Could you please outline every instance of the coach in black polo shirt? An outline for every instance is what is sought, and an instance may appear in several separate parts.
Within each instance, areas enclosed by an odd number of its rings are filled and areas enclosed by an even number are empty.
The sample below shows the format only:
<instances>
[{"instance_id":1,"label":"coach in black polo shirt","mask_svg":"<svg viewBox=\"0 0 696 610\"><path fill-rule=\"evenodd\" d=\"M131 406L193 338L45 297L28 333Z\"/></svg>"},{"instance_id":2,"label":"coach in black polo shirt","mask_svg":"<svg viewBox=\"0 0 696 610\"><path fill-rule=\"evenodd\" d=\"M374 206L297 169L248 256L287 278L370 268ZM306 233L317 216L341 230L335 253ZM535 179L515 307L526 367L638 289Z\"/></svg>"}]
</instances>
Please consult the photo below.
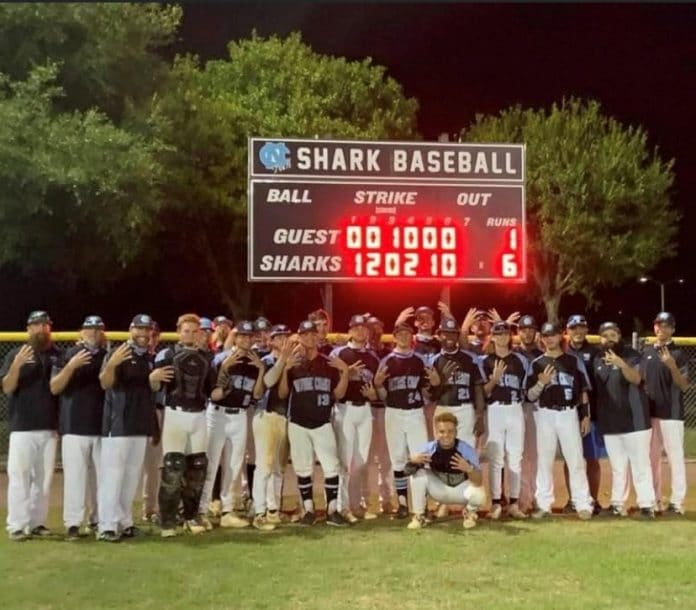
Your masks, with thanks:
<instances>
[{"instance_id":1,"label":"coach in black polo shirt","mask_svg":"<svg viewBox=\"0 0 696 610\"><path fill-rule=\"evenodd\" d=\"M301 347L287 363L280 380L278 395L280 399L289 397L288 423L288 433L292 463L298 478L298 484L305 512L300 523L304 525L314 525L315 515L312 491L313 455L316 454L324 473L327 508L327 524L337 526L348 525L337 509L337 499L339 480L339 463L337 445L331 422L331 415L335 401L343 398L347 389L349 376L347 364L338 357L329 358L318 352L319 334L314 322L307 320L301 323L298 330Z\"/></svg>"},{"instance_id":2,"label":"coach in black polo shirt","mask_svg":"<svg viewBox=\"0 0 696 610\"><path fill-rule=\"evenodd\" d=\"M8 477L8 505L7 528L11 540L19 541L34 535L45 535L51 532L45 527L57 442L57 398L51 394L49 384L51 369L61 356L61 352L51 341L51 319L45 311L33 311L27 318L28 342L12 350L5 357L0 374L3 392L8 396L10 437L7 469Z\"/></svg>"},{"instance_id":3,"label":"coach in black polo shirt","mask_svg":"<svg viewBox=\"0 0 696 610\"><path fill-rule=\"evenodd\" d=\"M63 517L69 541L79 538L79 529L85 516L86 501L89 496L90 511L89 524L97 524L96 474L99 466L104 397L104 391L99 382L99 375L106 352L104 345L104 324L100 316L89 316L84 320L77 345L68 349L53 370L50 384L51 392L60 396L59 431L61 435L62 464L64 484Z\"/></svg>"},{"instance_id":4,"label":"coach in black polo shirt","mask_svg":"<svg viewBox=\"0 0 696 610\"><path fill-rule=\"evenodd\" d=\"M655 342L643 351L641 365L646 390L649 400L653 431L652 438L651 458L654 484L658 510L662 509L662 474L661 459L663 446L669 462L671 473L671 496L667 511L671 515L684 515L683 504L687 490L684 454L684 392L689 387L688 374L688 358L685 351L675 345L672 339L676 326L675 316L668 312L659 312L654 321Z\"/></svg>"},{"instance_id":5,"label":"coach in black polo shirt","mask_svg":"<svg viewBox=\"0 0 696 610\"><path fill-rule=\"evenodd\" d=\"M642 518L653 518L654 493L650 465L650 447L651 431L647 398L641 388L640 354L622 342L620 330L615 322L605 322L599 328L602 350L594 359L592 365L595 377L597 397L597 426L604 439L612 471L611 515L624 516L628 490L628 470L629 466Z\"/></svg>"}]
</instances>

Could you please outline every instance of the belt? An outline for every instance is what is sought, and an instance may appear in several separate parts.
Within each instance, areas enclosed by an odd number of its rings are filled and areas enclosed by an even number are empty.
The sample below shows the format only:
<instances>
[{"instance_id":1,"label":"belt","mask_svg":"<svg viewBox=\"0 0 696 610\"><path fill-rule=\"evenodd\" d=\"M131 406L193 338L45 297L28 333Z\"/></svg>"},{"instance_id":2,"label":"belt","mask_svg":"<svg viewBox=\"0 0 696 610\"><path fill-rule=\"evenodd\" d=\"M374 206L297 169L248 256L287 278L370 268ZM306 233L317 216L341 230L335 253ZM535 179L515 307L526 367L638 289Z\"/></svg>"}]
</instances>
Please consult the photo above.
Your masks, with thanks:
<instances>
[{"instance_id":1,"label":"belt","mask_svg":"<svg viewBox=\"0 0 696 610\"><path fill-rule=\"evenodd\" d=\"M359 407L368 406L371 404L368 401L362 402L344 401L346 402L339 403L341 404L349 406Z\"/></svg>"},{"instance_id":2,"label":"belt","mask_svg":"<svg viewBox=\"0 0 696 610\"><path fill-rule=\"evenodd\" d=\"M403 407L387 407L395 410L404 411L422 410L424 406L425 405L417 405L419 406Z\"/></svg>"},{"instance_id":3,"label":"belt","mask_svg":"<svg viewBox=\"0 0 696 610\"><path fill-rule=\"evenodd\" d=\"M543 408L551 410L560 411L576 409L578 407L575 405L568 405L564 406L543 406L539 408Z\"/></svg>"},{"instance_id":4,"label":"belt","mask_svg":"<svg viewBox=\"0 0 696 610\"><path fill-rule=\"evenodd\" d=\"M245 413L247 409L242 407L243 408L233 407L227 407L215 404L213 404L214 410L217 411L221 411L227 414L236 414Z\"/></svg>"},{"instance_id":5,"label":"belt","mask_svg":"<svg viewBox=\"0 0 696 610\"><path fill-rule=\"evenodd\" d=\"M473 407L473 403L461 403L463 404L447 405L443 404L439 404L436 406L443 407L452 408L469 407Z\"/></svg>"},{"instance_id":6,"label":"belt","mask_svg":"<svg viewBox=\"0 0 696 610\"><path fill-rule=\"evenodd\" d=\"M176 411L196 413L203 412L205 411L205 408L192 408L181 406L174 406L168 405L165 407Z\"/></svg>"}]
</instances>

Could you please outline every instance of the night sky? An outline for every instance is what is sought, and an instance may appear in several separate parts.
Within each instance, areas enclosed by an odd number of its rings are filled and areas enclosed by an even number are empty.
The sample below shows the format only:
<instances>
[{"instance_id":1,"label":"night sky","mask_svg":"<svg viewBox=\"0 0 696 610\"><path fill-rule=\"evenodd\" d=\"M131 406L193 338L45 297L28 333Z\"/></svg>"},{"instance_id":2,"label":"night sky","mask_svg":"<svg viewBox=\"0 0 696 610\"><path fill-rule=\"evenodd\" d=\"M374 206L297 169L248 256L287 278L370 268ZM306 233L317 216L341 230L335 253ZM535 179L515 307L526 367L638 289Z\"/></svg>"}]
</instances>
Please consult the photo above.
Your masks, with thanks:
<instances>
[{"instance_id":1,"label":"night sky","mask_svg":"<svg viewBox=\"0 0 696 610\"><path fill-rule=\"evenodd\" d=\"M667 285L667 307L677 314L680 334L696 333L696 315L689 306L696 293L696 273L692 266L689 242L696 227L696 213L691 205L696 197L696 158L692 126L696 104L696 7L687 5L563 5L351 4L255 4L186 6L178 51L194 51L205 59L226 56L226 41L248 36L254 28L263 36L301 31L304 38L317 52L361 59L369 55L403 85L406 94L420 100L418 127L426 140L435 140L440 132L457 133L480 113L495 113L517 102L526 107L547 106L569 95L598 99L606 112L625 124L642 125L664 158L676 158L674 201L683 214L678 257L663 264L651 274L664 282L683 277L685 285ZM632 282L620 288L600 292L602 306L589 316L596 324L605 319L617 319L627 332L632 329L634 316L648 326L659 305L659 287L654 284L640 285ZM504 311L509 298L541 316L542 308L524 296L524 288L509 288L457 286L452 292L456 312L471 304L498 304ZM341 305L349 295L340 286L336 289L337 317L351 312L351 304ZM562 316L584 307L584 300L569 298L562 303ZM412 298L430 302L437 297L437 289L414 291Z\"/></svg>"}]
</instances>

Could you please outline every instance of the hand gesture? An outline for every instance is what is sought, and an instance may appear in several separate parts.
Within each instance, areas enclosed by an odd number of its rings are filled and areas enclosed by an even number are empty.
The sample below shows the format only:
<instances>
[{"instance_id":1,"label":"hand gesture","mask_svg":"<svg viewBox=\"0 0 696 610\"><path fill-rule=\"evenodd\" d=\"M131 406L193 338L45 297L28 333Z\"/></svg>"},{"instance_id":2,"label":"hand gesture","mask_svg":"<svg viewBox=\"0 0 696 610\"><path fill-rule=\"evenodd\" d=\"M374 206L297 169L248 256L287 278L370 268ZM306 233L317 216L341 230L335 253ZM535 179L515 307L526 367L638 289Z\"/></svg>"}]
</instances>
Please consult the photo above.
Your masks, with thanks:
<instances>
[{"instance_id":1,"label":"hand gesture","mask_svg":"<svg viewBox=\"0 0 696 610\"><path fill-rule=\"evenodd\" d=\"M394 325L397 326L398 324L407 322L409 319L415 315L415 309L412 305L402 310L397 317Z\"/></svg>"},{"instance_id":2,"label":"hand gesture","mask_svg":"<svg viewBox=\"0 0 696 610\"><path fill-rule=\"evenodd\" d=\"M660 360L669 368L677 365L668 347L664 346L660 348L659 353Z\"/></svg>"},{"instance_id":3,"label":"hand gesture","mask_svg":"<svg viewBox=\"0 0 696 610\"><path fill-rule=\"evenodd\" d=\"M165 366L158 368L154 369L150 374L150 379L157 382L162 383L169 383L173 379L174 375L174 366Z\"/></svg>"},{"instance_id":4,"label":"hand gesture","mask_svg":"<svg viewBox=\"0 0 696 610\"><path fill-rule=\"evenodd\" d=\"M455 453L452 457L450 461L450 466L456 470L465 473L471 472L473 468L469 462L459 454Z\"/></svg>"},{"instance_id":5,"label":"hand gesture","mask_svg":"<svg viewBox=\"0 0 696 610\"><path fill-rule=\"evenodd\" d=\"M380 388L384 386L385 380L389 377L389 373L387 367L385 366L380 368L379 368L374 377L373 381L375 388Z\"/></svg>"},{"instance_id":6,"label":"hand gesture","mask_svg":"<svg viewBox=\"0 0 696 610\"><path fill-rule=\"evenodd\" d=\"M360 371L365 368L365 364L360 360L358 360L352 364L348 366L348 371L351 379L355 380L356 379L360 379Z\"/></svg>"},{"instance_id":7,"label":"hand gesture","mask_svg":"<svg viewBox=\"0 0 696 610\"><path fill-rule=\"evenodd\" d=\"M242 353L238 350L234 350L224 359L221 365L221 370L227 371L238 363L242 357Z\"/></svg>"},{"instance_id":8,"label":"hand gesture","mask_svg":"<svg viewBox=\"0 0 696 610\"><path fill-rule=\"evenodd\" d=\"M590 431L591 427L590 418L587 416L580 421L580 428L581 436L586 436Z\"/></svg>"},{"instance_id":9,"label":"hand gesture","mask_svg":"<svg viewBox=\"0 0 696 610\"><path fill-rule=\"evenodd\" d=\"M113 366L117 366L121 364L127 360L131 358L132 354L131 346L127 343L123 343L117 348L113 352L109 360L109 361Z\"/></svg>"},{"instance_id":10,"label":"hand gesture","mask_svg":"<svg viewBox=\"0 0 696 610\"><path fill-rule=\"evenodd\" d=\"M604 360L605 364L619 368L621 368L621 365L625 363L622 358L617 355L612 349L608 349L604 356Z\"/></svg>"},{"instance_id":11,"label":"hand gesture","mask_svg":"<svg viewBox=\"0 0 696 610\"><path fill-rule=\"evenodd\" d=\"M329 366L335 368L341 372L348 372L349 368L346 362L341 359L337 357L330 357L329 360Z\"/></svg>"},{"instance_id":12,"label":"hand gesture","mask_svg":"<svg viewBox=\"0 0 696 610\"><path fill-rule=\"evenodd\" d=\"M378 397L377 396L375 389L372 384L366 383L361 387L360 391L363 397L367 398L370 401L376 401Z\"/></svg>"},{"instance_id":13,"label":"hand gesture","mask_svg":"<svg viewBox=\"0 0 696 610\"><path fill-rule=\"evenodd\" d=\"M491 378L495 381L496 385L502 378L504 374L507 369L507 364L503 361L505 360L497 359L494 366L491 376Z\"/></svg>"},{"instance_id":14,"label":"hand gesture","mask_svg":"<svg viewBox=\"0 0 696 610\"><path fill-rule=\"evenodd\" d=\"M431 367L425 367L425 375L428 381L431 386L436 386L440 384L441 380L439 375L435 368Z\"/></svg>"},{"instance_id":15,"label":"hand gesture","mask_svg":"<svg viewBox=\"0 0 696 610\"><path fill-rule=\"evenodd\" d=\"M303 362L305 352L303 346L299 344L291 345L291 353L289 358L286 363L285 368L288 370L298 366Z\"/></svg>"},{"instance_id":16,"label":"hand gesture","mask_svg":"<svg viewBox=\"0 0 696 610\"><path fill-rule=\"evenodd\" d=\"M71 357L66 366L71 369L74 370L78 369L90 363L92 359L92 357L89 351L85 349L81 349L81 350Z\"/></svg>"},{"instance_id":17,"label":"hand gesture","mask_svg":"<svg viewBox=\"0 0 696 610\"><path fill-rule=\"evenodd\" d=\"M545 368L543 372L539 373L538 377L538 381L544 386L548 385L552 380L554 376L555 372L555 368L552 364L548 364Z\"/></svg>"},{"instance_id":18,"label":"hand gesture","mask_svg":"<svg viewBox=\"0 0 696 610\"><path fill-rule=\"evenodd\" d=\"M12 363L16 363L20 367L27 363L34 363L34 353L33 348L29 345L23 345L16 354Z\"/></svg>"},{"instance_id":19,"label":"hand gesture","mask_svg":"<svg viewBox=\"0 0 696 610\"><path fill-rule=\"evenodd\" d=\"M517 322L521 316L521 313L518 311L516 311L512 313L507 317L506 322L509 324L513 324L517 323Z\"/></svg>"},{"instance_id":20,"label":"hand gesture","mask_svg":"<svg viewBox=\"0 0 696 610\"><path fill-rule=\"evenodd\" d=\"M448 318L455 319L451 311L449 305L442 301L437 302L437 307L440 313L442 318Z\"/></svg>"},{"instance_id":21,"label":"hand gesture","mask_svg":"<svg viewBox=\"0 0 696 610\"><path fill-rule=\"evenodd\" d=\"M430 457L427 453L423 452L421 453L417 453L410 456L409 461L414 464L423 465L428 464L432 461Z\"/></svg>"},{"instance_id":22,"label":"hand gesture","mask_svg":"<svg viewBox=\"0 0 696 610\"><path fill-rule=\"evenodd\" d=\"M251 365L261 370L265 369L265 366L262 361L258 355L255 351L252 350L247 354Z\"/></svg>"},{"instance_id":23,"label":"hand gesture","mask_svg":"<svg viewBox=\"0 0 696 610\"><path fill-rule=\"evenodd\" d=\"M472 306L468 311L461 325L461 332L468 334L470 329L476 321L481 315L485 315L484 312Z\"/></svg>"},{"instance_id":24,"label":"hand gesture","mask_svg":"<svg viewBox=\"0 0 696 610\"><path fill-rule=\"evenodd\" d=\"M495 322L502 321L502 318L499 313L498 313L496 308L492 308L488 310L487 314L491 321Z\"/></svg>"},{"instance_id":25,"label":"hand gesture","mask_svg":"<svg viewBox=\"0 0 696 610\"><path fill-rule=\"evenodd\" d=\"M459 369L459 365L456 361L452 360L447 360L442 368L441 375L441 380L449 380L455 372Z\"/></svg>"}]
</instances>

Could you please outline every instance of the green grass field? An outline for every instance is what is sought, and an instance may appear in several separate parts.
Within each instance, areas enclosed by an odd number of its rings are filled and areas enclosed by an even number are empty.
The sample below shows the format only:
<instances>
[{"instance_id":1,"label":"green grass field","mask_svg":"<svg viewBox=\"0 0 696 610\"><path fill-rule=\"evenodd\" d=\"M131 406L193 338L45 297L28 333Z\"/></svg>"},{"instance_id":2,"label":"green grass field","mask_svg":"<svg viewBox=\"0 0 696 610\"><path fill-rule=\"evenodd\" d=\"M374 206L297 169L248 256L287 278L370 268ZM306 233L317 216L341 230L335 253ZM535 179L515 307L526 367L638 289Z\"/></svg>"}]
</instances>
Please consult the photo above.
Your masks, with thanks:
<instances>
[{"instance_id":1,"label":"green grass field","mask_svg":"<svg viewBox=\"0 0 696 610\"><path fill-rule=\"evenodd\" d=\"M118 544L98 543L90 539L69 543L58 537L13 544L0 536L0 569L5 579L1 608L10 609L182 608L199 610L217 608L261 609L320 608L350 609L507 608L694 608L696 597L696 518L650 521L597 519L587 523L559 515L550 522L482 522L475 530L463 531L457 518L416 532L405 529L405 522L382 519L340 531L321 524L307 530L290 524L272 532L218 530L202 536L162 540L154 530L140 539ZM59 526L59 515L54 510L51 526Z\"/></svg>"}]
</instances>

